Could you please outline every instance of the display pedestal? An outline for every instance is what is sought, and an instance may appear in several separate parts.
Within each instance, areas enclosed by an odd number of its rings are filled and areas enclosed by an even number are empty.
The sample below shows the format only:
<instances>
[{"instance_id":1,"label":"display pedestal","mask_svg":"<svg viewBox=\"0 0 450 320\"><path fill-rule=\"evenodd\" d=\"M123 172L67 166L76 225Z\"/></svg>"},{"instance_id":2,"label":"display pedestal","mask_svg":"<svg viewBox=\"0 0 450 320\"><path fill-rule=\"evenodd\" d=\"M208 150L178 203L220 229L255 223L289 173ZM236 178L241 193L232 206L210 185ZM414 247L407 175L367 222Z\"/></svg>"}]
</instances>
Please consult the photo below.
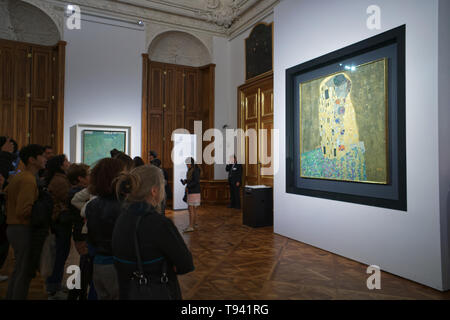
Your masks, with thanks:
<instances>
[{"instance_id":1,"label":"display pedestal","mask_svg":"<svg viewBox=\"0 0 450 320\"><path fill-rule=\"evenodd\" d=\"M252 227L258 227L273 226L273 191L272 187L267 186L261 187L249 186L245 186L244 190L243 205L243 224Z\"/></svg>"}]
</instances>

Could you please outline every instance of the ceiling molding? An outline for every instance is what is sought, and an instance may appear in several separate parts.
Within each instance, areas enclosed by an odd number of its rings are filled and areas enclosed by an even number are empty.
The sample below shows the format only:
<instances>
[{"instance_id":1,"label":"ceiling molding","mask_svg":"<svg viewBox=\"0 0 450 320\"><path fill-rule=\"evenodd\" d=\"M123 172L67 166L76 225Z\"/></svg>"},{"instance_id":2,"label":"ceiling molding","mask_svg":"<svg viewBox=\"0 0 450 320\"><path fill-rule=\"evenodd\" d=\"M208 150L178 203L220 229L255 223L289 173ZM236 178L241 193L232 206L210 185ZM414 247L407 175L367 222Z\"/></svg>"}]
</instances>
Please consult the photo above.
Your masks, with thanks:
<instances>
[{"instance_id":1,"label":"ceiling molding","mask_svg":"<svg viewBox=\"0 0 450 320\"><path fill-rule=\"evenodd\" d=\"M50 3L63 9L66 5L71 4L80 6L81 12L106 15L135 22L141 20L147 23L160 24L165 26L205 33L230 39L236 36L251 25L272 12L274 7L280 0L164 0L69 0L30 0L36 2ZM228 3L231 1L236 1L238 13L237 19L232 23L230 28L225 28L214 23L208 20L208 13L210 19L215 7L210 4L215 4L219 9L222 5L220 1L224 1Z\"/></svg>"},{"instance_id":2,"label":"ceiling molding","mask_svg":"<svg viewBox=\"0 0 450 320\"><path fill-rule=\"evenodd\" d=\"M272 14L275 7L279 2L281 0L264 0L258 2L254 7L247 11L239 21L231 27L227 34L230 41L235 38L260 21L269 15Z\"/></svg>"}]
</instances>

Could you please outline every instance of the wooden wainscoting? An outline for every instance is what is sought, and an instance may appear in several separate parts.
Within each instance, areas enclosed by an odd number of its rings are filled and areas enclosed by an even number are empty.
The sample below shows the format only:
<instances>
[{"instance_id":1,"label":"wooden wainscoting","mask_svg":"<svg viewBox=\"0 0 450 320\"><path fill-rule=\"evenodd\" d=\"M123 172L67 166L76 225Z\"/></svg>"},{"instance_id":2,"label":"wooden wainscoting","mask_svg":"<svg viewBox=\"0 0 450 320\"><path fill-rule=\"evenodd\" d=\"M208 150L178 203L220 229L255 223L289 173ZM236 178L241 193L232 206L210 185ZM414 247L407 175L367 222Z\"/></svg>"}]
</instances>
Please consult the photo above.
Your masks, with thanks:
<instances>
[{"instance_id":1,"label":"wooden wainscoting","mask_svg":"<svg viewBox=\"0 0 450 320\"><path fill-rule=\"evenodd\" d=\"M201 180L201 198L202 204L218 205L222 205L229 204L230 200L229 184L227 180Z\"/></svg>"},{"instance_id":2,"label":"wooden wainscoting","mask_svg":"<svg viewBox=\"0 0 450 320\"><path fill-rule=\"evenodd\" d=\"M211 205L228 205L230 202L230 196L229 185L227 180L201 180L201 203ZM167 203L167 207L172 209L172 198ZM169 185L173 192L173 182L169 180ZM242 199L242 193L241 195L241 201Z\"/></svg>"}]
</instances>

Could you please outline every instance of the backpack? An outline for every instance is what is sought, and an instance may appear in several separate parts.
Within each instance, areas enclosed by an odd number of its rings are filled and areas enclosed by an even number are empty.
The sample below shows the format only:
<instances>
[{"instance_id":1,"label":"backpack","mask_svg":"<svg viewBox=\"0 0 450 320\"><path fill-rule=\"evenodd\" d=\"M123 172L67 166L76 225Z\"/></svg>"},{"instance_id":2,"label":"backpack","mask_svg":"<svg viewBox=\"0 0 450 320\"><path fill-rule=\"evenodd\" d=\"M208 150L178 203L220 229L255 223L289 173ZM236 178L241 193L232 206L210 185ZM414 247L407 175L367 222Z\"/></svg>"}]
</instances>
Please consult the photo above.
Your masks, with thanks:
<instances>
[{"instance_id":1,"label":"backpack","mask_svg":"<svg viewBox=\"0 0 450 320\"><path fill-rule=\"evenodd\" d=\"M40 264L41 256L44 244L49 235L48 236L53 209L53 200L51 195L47 188L42 186L38 186L38 198L34 203L32 207L30 222L31 230L31 243L30 262L28 266L29 271L32 278L36 277L36 271L40 269Z\"/></svg>"},{"instance_id":2,"label":"backpack","mask_svg":"<svg viewBox=\"0 0 450 320\"><path fill-rule=\"evenodd\" d=\"M38 198L33 205L31 214L31 218L30 222L31 226L37 228L46 227L50 226L53 209L53 201L52 197L50 193L46 187L39 187L39 193Z\"/></svg>"}]
</instances>

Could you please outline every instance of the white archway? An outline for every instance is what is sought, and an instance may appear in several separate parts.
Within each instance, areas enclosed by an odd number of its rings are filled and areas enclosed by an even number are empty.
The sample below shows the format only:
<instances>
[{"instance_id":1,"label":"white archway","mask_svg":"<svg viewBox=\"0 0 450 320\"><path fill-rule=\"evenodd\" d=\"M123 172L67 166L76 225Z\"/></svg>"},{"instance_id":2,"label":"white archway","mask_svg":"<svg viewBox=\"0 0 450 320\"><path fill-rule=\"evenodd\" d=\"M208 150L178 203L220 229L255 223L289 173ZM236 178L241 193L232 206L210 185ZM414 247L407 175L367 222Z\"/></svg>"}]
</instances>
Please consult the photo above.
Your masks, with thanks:
<instances>
[{"instance_id":1,"label":"white archway","mask_svg":"<svg viewBox=\"0 0 450 320\"><path fill-rule=\"evenodd\" d=\"M206 65L211 63L211 56L206 46L196 37L188 33L180 31L167 31L159 34L153 39L149 46L148 52L150 60L154 61L174 64L185 65L196 67Z\"/></svg>"}]
</instances>

